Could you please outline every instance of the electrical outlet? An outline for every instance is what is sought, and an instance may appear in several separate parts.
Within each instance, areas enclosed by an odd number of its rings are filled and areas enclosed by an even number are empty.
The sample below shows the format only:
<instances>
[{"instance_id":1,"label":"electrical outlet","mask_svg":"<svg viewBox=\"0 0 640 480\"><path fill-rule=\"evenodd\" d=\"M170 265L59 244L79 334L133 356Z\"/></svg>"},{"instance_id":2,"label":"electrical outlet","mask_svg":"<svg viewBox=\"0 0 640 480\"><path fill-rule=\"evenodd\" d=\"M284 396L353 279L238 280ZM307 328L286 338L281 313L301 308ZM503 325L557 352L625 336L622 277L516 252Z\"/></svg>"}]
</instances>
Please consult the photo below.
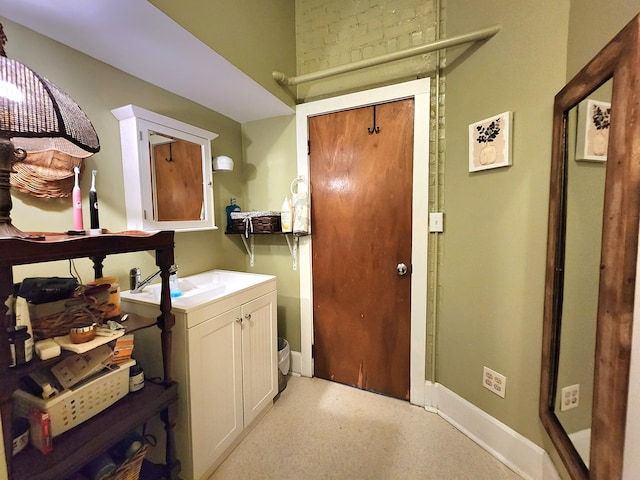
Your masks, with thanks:
<instances>
[{"instance_id":1,"label":"electrical outlet","mask_svg":"<svg viewBox=\"0 0 640 480\"><path fill-rule=\"evenodd\" d=\"M505 398L506 390L506 378L505 376L494 371L485 366L483 369L483 386L502 398Z\"/></svg>"},{"instance_id":2,"label":"electrical outlet","mask_svg":"<svg viewBox=\"0 0 640 480\"><path fill-rule=\"evenodd\" d=\"M560 410L563 411L570 409L575 408L579 406L579 384L563 387L561 390L561 399Z\"/></svg>"}]
</instances>

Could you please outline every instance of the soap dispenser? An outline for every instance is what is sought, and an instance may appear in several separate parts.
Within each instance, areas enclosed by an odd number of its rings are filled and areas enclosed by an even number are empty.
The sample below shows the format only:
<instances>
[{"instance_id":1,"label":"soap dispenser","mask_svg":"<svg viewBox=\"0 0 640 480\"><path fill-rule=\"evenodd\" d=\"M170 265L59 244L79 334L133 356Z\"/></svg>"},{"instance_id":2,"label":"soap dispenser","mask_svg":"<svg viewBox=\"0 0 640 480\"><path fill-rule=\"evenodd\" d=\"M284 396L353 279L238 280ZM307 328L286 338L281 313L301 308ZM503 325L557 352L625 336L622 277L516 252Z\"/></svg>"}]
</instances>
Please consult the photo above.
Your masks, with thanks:
<instances>
[{"instance_id":1,"label":"soap dispenser","mask_svg":"<svg viewBox=\"0 0 640 480\"><path fill-rule=\"evenodd\" d=\"M227 223L227 227L226 231L228 232L232 232L233 231L233 227L232 222L231 213L237 211L241 211L241 207L240 206L236 204L236 200L235 196L230 198L230 203L226 208Z\"/></svg>"}]
</instances>

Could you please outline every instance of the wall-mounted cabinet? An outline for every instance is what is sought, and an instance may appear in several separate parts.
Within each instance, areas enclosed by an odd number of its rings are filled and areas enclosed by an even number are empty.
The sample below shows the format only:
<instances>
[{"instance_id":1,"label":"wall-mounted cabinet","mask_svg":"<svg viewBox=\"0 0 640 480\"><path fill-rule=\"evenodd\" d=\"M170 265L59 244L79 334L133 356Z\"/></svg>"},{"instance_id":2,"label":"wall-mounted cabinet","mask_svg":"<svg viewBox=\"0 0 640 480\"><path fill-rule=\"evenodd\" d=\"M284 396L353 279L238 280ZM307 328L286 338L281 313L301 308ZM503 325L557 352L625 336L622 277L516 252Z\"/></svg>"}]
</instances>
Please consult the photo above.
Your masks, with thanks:
<instances>
[{"instance_id":1,"label":"wall-mounted cabinet","mask_svg":"<svg viewBox=\"0 0 640 480\"><path fill-rule=\"evenodd\" d=\"M120 122L120 128L127 223L128 230L156 231L161 230L188 231L215 229L212 173L211 142L218 135L199 128L132 105L127 105L111 111Z\"/></svg>"}]
</instances>

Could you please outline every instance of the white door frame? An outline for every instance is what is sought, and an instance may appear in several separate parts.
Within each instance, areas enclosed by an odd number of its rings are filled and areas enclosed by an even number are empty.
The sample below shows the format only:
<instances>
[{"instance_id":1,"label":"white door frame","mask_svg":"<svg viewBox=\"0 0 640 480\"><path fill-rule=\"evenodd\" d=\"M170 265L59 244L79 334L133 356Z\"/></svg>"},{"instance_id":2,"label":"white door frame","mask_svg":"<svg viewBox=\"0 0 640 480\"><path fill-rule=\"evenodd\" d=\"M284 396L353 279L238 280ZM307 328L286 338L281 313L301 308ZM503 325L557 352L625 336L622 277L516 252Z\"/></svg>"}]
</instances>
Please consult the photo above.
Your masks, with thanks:
<instances>
[{"instance_id":1,"label":"white door frame","mask_svg":"<svg viewBox=\"0 0 640 480\"><path fill-rule=\"evenodd\" d=\"M297 167L298 175L309 178L308 135L308 117L366 106L378 103L409 98L415 98L414 127L412 214L412 267L411 292L410 402L424 407L425 401L426 359L427 283L428 203L429 174L430 102L430 78L425 78L408 82L369 90L298 105L296 109ZM310 377L314 374L313 360L311 355L313 340L312 262L311 235L299 239L300 304L301 312L301 374ZM313 200L313 191L311 191L311 203Z\"/></svg>"}]
</instances>

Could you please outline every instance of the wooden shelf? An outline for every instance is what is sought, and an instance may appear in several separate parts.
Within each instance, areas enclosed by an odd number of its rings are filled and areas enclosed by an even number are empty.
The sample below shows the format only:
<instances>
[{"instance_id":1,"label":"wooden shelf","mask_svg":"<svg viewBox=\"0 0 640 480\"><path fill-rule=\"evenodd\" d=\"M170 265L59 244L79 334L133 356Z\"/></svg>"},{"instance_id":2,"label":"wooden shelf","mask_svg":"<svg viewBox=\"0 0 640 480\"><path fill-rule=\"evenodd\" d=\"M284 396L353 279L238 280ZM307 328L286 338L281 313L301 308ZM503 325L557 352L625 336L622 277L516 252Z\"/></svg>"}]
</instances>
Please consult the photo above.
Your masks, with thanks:
<instances>
[{"instance_id":1,"label":"wooden shelf","mask_svg":"<svg viewBox=\"0 0 640 480\"><path fill-rule=\"evenodd\" d=\"M147 381L144 388L138 392L130 393L107 409L78 426L53 439L53 450L49 455L44 455L30 445L13 458L13 477L17 480L60 480L68 477L137 427L167 408L178 399L177 384L173 383L167 387Z\"/></svg>"},{"instance_id":2,"label":"wooden shelf","mask_svg":"<svg viewBox=\"0 0 640 480\"><path fill-rule=\"evenodd\" d=\"M172 381L170 368L171 362L172 329L175 323L175 317L172 312L169 288L169 270L174 261L174 231L164 231L153 233L127 231L118 233L107 232L94 236L79 236L62 233L31 233L41 238L0 238L0 410L6 459L10 480L59 480L64 479L111 446L128 433L158 414L165 425L167 441L166 450L166 464L160 466L165 478L178 479L179 463L175 457L173 405L177 405L177 385ZM80 258L91 258L96 278L102 277L103 262L107 255L155 250L157 264L161 271L162 285L158 318L147 318L133 314L123 323L128 333L156 325L161 329L161 345L163 364L163 384L147 382L140 392L130 393L113 405L81 424L53 439L53 451L45 456L30 445L15 457L11 456L12 393L17 388L20 377L36 370L56 363L61 357L44 361L34 358L29 364L15 368L9 368L9 354L7 330L10 326L5 301L13 292L13 266Z\"/></svg>"},{"instance_id":3,"label":"wooden shelf","mask_svg":"<svg viewBox=\"0 0 640 480\"><path fill-rule=\"evenodd\" d=\"M226 235L240 235L246 250L250 258L250 266L254 267L254 236L259 235L277 235L284 236L287 242L292 258L292 266L293 270L297 270L297 263L299 238L310 234L304 233L280 232L252 232L248 235L244 232L225 232Z\"/></svg>"}]
</instances>

